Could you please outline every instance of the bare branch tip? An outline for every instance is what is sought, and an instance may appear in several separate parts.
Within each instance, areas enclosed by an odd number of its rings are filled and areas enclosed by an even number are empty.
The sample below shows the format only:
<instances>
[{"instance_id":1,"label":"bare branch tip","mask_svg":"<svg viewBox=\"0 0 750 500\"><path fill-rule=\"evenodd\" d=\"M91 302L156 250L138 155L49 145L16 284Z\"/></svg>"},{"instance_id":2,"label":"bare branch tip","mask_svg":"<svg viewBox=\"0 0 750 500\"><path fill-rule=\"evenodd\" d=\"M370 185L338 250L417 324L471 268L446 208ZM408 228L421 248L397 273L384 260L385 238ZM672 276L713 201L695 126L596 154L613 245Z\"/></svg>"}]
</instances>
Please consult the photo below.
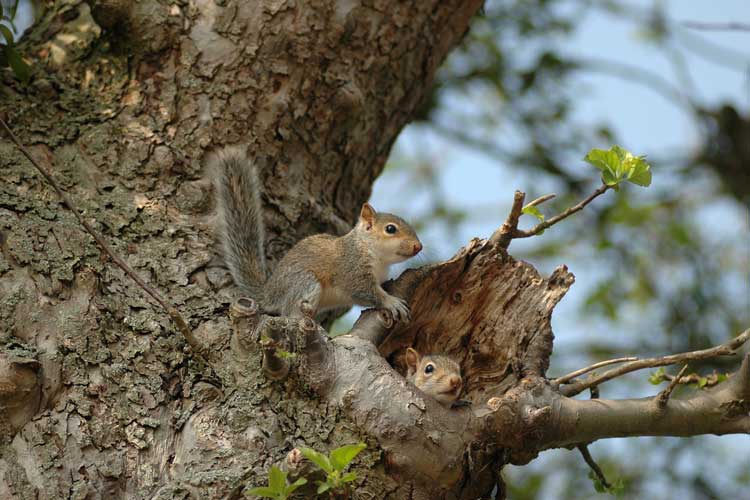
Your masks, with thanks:
<instances>
[{"instance_id":1,"label":"bare branch tip","mask_svg":"<svg viewBox=\"0 0 750 500\"><path fill-rule=\"evenodd\" d=\"M556 197L556 194L552 193L549 194L545 195L544 195L526 204L527 207L537 206L546 202Z\"/></svg>"},{"instance_id":2,"label":"bare branch tip","mask_svg":"<svg viewBox=\"0 0 750 500\"><path fill-rule=\"evenodd\" d=\"M611 484L607 480L602 470L593 458L586 444L582 444L577 446L577 448L581 454L584 460L594 473L597 477L601 484L607 489L611 488Z\"/></svg>"}]
</instances>

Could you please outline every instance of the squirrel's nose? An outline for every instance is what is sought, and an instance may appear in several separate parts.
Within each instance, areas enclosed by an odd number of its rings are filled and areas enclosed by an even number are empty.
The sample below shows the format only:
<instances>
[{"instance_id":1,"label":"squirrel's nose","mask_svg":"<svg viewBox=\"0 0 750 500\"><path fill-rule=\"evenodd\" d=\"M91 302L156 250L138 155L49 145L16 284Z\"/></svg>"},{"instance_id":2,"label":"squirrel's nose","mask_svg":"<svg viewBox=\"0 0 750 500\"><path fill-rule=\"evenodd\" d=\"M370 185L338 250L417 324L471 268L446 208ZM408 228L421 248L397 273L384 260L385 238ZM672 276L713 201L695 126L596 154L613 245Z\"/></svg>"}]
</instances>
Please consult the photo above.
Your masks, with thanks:
<instances>
[{"instance_id":1,"label":"squirrel's nose","mask_svg":"<svg viewBox=\"0 0 750 500\"><path fill-rule=\"evenodd\" d=\"M422 249L423 247L421 243L422 242L418 242L414 244L413 249L413 254L415 255L419 253Z\"/></svg>"},{"instance_id":2,"label":"squirrel's nose","mask_svg":"<svg viewBox=\"0 0 750 500\"><path fill-rule=\"evenodd\" d=\"M460 377L456 376L452 376L449 381L450 385L450 387L454 389L460 387L462 383L462 381Z\"/></svg>"}]
</instances>

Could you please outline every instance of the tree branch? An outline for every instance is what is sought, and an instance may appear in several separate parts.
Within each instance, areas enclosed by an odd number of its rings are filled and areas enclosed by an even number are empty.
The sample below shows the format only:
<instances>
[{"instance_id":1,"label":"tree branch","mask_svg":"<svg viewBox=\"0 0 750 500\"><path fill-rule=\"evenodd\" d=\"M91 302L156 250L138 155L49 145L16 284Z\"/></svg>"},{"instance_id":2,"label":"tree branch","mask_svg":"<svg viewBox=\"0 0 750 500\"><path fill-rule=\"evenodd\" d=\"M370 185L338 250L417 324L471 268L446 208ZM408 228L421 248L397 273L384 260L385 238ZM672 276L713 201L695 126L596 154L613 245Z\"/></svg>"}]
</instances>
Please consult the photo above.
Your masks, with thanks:
<instances>
[{"instance_id":1,"label":"tree branch","mask_svg":"<svg viewBox=\"0 0 750 500\"><path fill-rule=\"evenodd\" d=\"M722 378L715 370L714 372L703 377L696 373L692 373L678 377L665 373L660 374L660 381L668 381L670 382L677 379L679 384L685 385L690 384L699 384L703 383L702 387L712 387L722 382Z\"/></svg>"},{"instance_id":2,"label":"tree branch","mask_svg":"<svg viewBox=\"0 0 750 500\"><path fill-rule=\"evenodd\" d=\"M638 360L638 357L625 357L621 358L618 358L602 361L580 369L576 370L565 375L552 380L552 383L558 385L564 384L577 377L584 374L602 367L625 362Z\"/></svg>"},{"instance_id":3,"label":"tree branch","mask_svg":"<svg viewBox=\"0 0 750 500\"><path fill-rule=\"evenodd\" d=\"M591 469L595 474L603 486L608 489L612 487L611 486L603 472L599 466L593 458L589 450L587 445L582 444L577 446L577 448L581 454L584 460Z\"/></svg>"},{"instance_id":4,"label":"tree branch","mask_svg":"<svg viewBox=\"0 0 750 500\"><path fill-rule=\"evenodd\" d=\"M732 22L723 22L725 23L715 22L685 21L681 24L688 28L709 31L750 31L750 23Z\"/></svg>"},{"instance_id":5,"label":"tree branch","mask_svg":"<svg viewBox=\"0 0 750 500\"><path fill-rule=\"evenodd\" d=\"M593 200L612 187L602 183L602 185L586 198L563 212L547 220L540 223L528 230L519 230L518 227L519 220L524 208L525 193L520 191L516 190L514 196L514 200L510 212L502 226L492 234L488 241L490 245L505 249L509 247L511 240L518 238L526 238L536 235L573 214L581 210ZM554 193L537 198L525 206L535 206L554 198Z\"/></svg>"},{"instance_id":6,"label":"tree branch","mask_svg":"<svg viewBox=\"0 0 750 500\"><path fill-rule=\"evenodd\" d=\"M750 329L747 329L729 342L709 349L675 354L656 358L640 359L626 364L584 381L573 381L567 386L560 388L560 393L566 396L573 396L592 386L597 385L631 372L647 368L670 365L685 362L712 358L717 356L734 354L735 350L750 339Z\"/></svg>"},{"instance_id":7,"label":"tree branch","mask_svg":"<svg viewBox=\"0 0 750 500\"><path fill-rule=\"evenodd\" d=\"M177 309L167 302L154 288L149 285L120 257L111 249L102 236L98 234L90 224L85 220L64 191L60 187L48 171L42 167L24 146L19 141L2 117L0 117L0 124L11 140L22 153L32 164L54 189L56 193L63 203L74 215L78 221L94 239L100 247L112 260L116 264L165 310L194 352L199 356L203 357L203 349L186 322Z\"/></svg>"},{"instance_id":8,"label":"tree branch","mask_svg":"<svg viewBox=\"0 0 750 500\"><path fill-rule=\"evenodd\" d=\"M687 369L689 365L685 364L678 374L670 383L657 397L656 401L659 408L662 409L665 407L673 391L678 384L679 380Z\"/></svg>"},{"instance_id":9,"label":"tree branch","mask_svg":"<svg viewBox=\"0 0 750 500\"><path fill-rule=\"evenodd\" d=\"M392 315L381 309L370 309L363 311L351 329L347 334L369 341L377 347L383 340L395 323L393 320Z\"/></svg>"},{"instance_id":10,"label":"tree branch","mask_svg":"<svg viewBox=\"0 0 750 500\"><path fill-rule=\"evenodd\" d=\"M598 188L589 196L577 204L561 213L549 219L538 224L531 229L526 231L516 229L513 234L512 238L524 238L533 236L548 228L582 209L597 197L606 192L606 191L612 187L605 184L603 184Z\"/></svg>"},{"instance_id":11,"label":"tree branch","mask_svg":"<svg viewBox=\"0 0 750 500\"><path fill-rule=\"evenodd\" d=\"M750 433L750 354L745 356L741 367L727 382L708 390L697 391L688 399L669 399L663 407L658 407L652 398L617 400L581 400L562 398L553 404L557 414L545 431L546 435L541 439L547 448L564 446L606 438L637 436L692 436L702 434Z\"/></svg>"},{"instance_id":12,"label":"tree branch","mask_svg":"<svg viewBox=\"0 0 750 500\"><path fill-rule=\"evenodd\" d=\"M506 220L500 228L490 237L489 242L491 245L495 245L501 248L507 249L516 232L520 217L522 213L523 204L525 199L525 193L520 191L516 190L514 196L514 200L509 214Z\"/></svg>"}]
</instances>

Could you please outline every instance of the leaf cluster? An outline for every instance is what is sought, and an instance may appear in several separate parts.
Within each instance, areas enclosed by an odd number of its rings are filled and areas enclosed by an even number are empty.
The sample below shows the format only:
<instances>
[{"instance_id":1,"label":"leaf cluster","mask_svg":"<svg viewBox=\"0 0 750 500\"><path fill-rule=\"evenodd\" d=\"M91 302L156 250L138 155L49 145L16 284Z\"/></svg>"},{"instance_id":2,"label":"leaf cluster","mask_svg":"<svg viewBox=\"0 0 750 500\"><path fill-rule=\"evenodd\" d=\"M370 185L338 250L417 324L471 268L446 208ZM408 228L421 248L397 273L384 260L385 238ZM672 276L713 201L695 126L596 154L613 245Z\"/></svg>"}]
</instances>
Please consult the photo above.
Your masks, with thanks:
<instances>
[{"instance_id":1,"label":"leaf cluster","mask_svg":"<svg viewBox=\"0 0 750 500\"><path fill-rule=\"evenodd\" d=\"M344 490L348 484L356 480L357 476L355 472L344 472L357 455L366 448L365 442L343 446L332 450L329 455L321 453L309 448L304 448L300 450L303 456L312 462L326 474L326 481L318 481L317 494ZM286 500L296 489L308 483L307 478L301 478L293 483L289 484L287 479L288 473L282 471L276 466L272 466L269 472L267 486L256 487L248 490L246 494L278 500Z\"/></svg>"},{"instance_id":2,"label":"leaf cluster","mask_svg":"<svg viewBox=\"0 0 750 500\"><path fill-rule=\"evenodd\" d=\"M595 149L591 149L588 154L584 157L584 161L590 164L602 172L602 180L606 185L617 188L621 182L627 181L640 186L647 187L651 184L652 176L649 163L645 161L645 156L636 156L618 145L614 145L609 150Z\"/></svg>"},{"instance_id":3,"label":"leaf cluster","mask_svg":"<svg viewBox=\"0 0 750 500\"><path fill-rule=\"evenodd\" d=\"M271 467L268 476L268 481L267 486L253 488L247 491L247 495L253 495L265 498L269 498L277 500L286 500L296 489L308 483L306 478L300 478L293 483L289 484L287 479L288 473L280 470L276 465Z\"/></svg>"},{"instance_id":4,"label":"leaf cluster","mask_svg":"<svg viewBox=\"0 0 750 500\"><path fill-rule=\"evenodd\" d=\"M347 484L355 480L357 476L355 472L344 472L351 462L360 452L366 448L365 443L361 443L346 445L332 450L328 456L309 448L301 448L302 455L315 464L326 473L326 480L318 482L317 494L332 490L339 490L345 488Z\"/></svg>"}]
</instances>

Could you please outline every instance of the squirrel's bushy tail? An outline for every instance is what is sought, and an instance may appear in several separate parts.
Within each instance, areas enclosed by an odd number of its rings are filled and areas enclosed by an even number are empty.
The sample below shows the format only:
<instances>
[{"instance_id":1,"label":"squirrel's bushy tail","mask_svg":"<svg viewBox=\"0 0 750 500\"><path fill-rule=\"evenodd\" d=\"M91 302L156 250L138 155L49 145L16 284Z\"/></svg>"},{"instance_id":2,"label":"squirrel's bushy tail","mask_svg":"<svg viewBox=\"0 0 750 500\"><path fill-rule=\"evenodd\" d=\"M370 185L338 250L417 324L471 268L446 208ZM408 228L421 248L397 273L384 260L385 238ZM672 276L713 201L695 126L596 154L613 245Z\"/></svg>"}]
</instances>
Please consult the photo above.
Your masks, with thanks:
<instances>
[{"instance_id":1,"label":"squirrel's bushy tail","mask_svg":"<svg viewBox=\"0 0 750 500\"><path fill-rule=\"evenodd\" d=\"M267 275L264 247L265 236L260 195L260 184L256 166L248 157L244 149L239 147L228 147L218 152L211 160L216 191L218 220L219 226L218 231L224 259L236 284L246 293L262 304L263 290Z\"/></svg>"}]
</instances>

